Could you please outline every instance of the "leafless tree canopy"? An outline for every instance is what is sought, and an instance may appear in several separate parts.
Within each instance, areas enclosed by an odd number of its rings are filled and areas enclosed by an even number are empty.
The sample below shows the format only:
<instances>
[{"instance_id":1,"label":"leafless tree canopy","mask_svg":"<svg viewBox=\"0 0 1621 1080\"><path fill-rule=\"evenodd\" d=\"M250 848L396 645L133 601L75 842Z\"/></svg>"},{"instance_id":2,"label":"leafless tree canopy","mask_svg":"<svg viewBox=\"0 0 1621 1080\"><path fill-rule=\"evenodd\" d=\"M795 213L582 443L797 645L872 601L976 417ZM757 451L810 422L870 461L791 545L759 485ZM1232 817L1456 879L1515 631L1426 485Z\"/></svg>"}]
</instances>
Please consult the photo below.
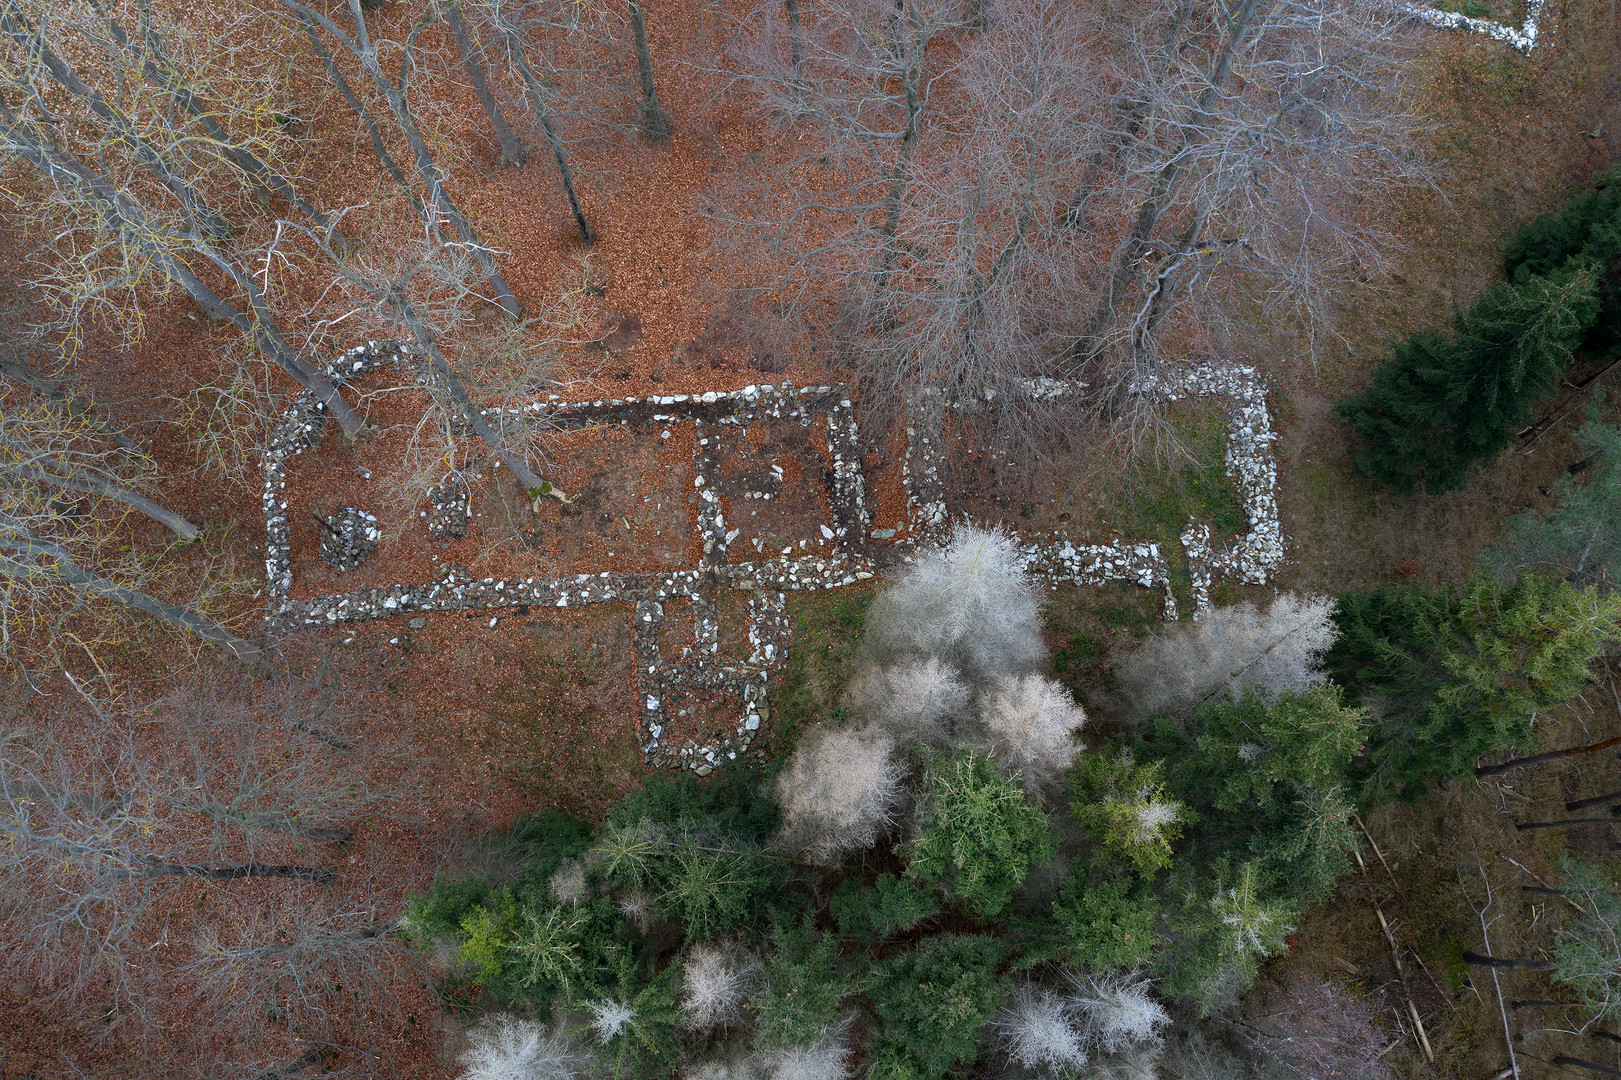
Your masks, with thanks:
<instances>
[{"instance_id":1,"label":"leafless tree canopy","mask_svg":"<svg viewBox=\"0 0 1621 1080\"><path fill-rule=\"evenodd\" d=\"M386 990L406 955L390 938L401 882L377 882L352 872L335 888L335 857L357 828L401 815L408 760L357 694L354 665L297 644L271 658L269 677L247 678L225 667L204 667L166 698L139 705L129 693L113 700L76 692L71 678L20 712L0 735L0 828L7 841L0 863L0 921L8 945L0 964L10 977L28 979L65 1005L105 1001L136 1041L158 1034L171 1010L200 1007L218 1020L193 1032L209 1039L254 1031L266 1016L314 1032L355 1005L337 986L375 997ZM211 883L217 897L234 896L210 919L193 918L197 886Z\"/></svg>"},{"instance_id":2,"label":"leafless tree canopy","mask_svg":"<svg viewBox=\"0 0 1621 1080\"><path fill-rule=\"evenodd\" d=\"M25 385L0 383L0 664L15 675L47 670L70 652L93 660L128 637L128 616L139 610L247 658L258 655L260 646L236 636L207 617L208 596L194 596L184 606L163 598L165 561L130 555L131 514L142 513L187 540L198 536L199 528L146 494L155 467L151 458L126 439L116 439L94 415Z\"/></svg>"},{"instance_id":3,"label":"leafless tree canopy","mask_svg":"<svg viewBox=\"0 0 1621 1080\"><path fill-rule=\"evenodd\" d=\"M1303 692L1327 679L1320 660L1336 639L1333 599L1286 593L1275 598L1264 612L1251 602L1212 609L1198 621L1172 625L1121 660L1115 703L1131 716L1144 717L1157 712L1190 710L1208 701L1240 696L1251 687L1272 698L1283 692Z\"/></svg>"},{"instance_id":4,"label":"leafless tree canopy","mask_svg":"<svg viewBox=\"0 0 1621 1080\"><path fill-rule=\"evenodd\" d=\"M729 285L777 318L800 350L828 341L838 362L857 368L870 393L887 400L942 386L958 404L991 405L989 434L1033 431L1041 405L1024 380L1037 376L1083 377L1094 404L1121 404L1121 391L1157 365L1221 346L1236 328L1284 326L1311 347L1350 285L1367 282L1385 268L1395 240L1379 227L1378 207L1427 176L1414 137L1421 126L1407 106L1402 25L1382 6L1362 0L1250 0L1202 5L1183 0L1131 4L1109 12L1054 0L995 0L970 7L945 0L835 0L806 6L798 26L790 26L775 4L761 4L741 22L733 48L739 83L763 116L782 127L788 149L754 169L714 212L735 274Z\"/></svg>"}]
</instances>

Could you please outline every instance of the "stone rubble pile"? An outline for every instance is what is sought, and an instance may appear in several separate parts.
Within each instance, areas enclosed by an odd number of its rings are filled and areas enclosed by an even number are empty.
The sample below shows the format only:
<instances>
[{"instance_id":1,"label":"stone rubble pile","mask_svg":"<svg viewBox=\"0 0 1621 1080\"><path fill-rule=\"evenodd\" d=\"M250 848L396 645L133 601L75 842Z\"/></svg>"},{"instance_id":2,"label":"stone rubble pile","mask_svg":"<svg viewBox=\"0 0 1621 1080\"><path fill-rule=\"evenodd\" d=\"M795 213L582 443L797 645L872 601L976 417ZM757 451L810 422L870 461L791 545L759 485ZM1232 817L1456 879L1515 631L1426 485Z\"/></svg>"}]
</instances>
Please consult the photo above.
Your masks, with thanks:
<instances>
[{"instance_id":1,"label":"stone rubble pile","mask_svg":"<svg viewBox=\"0 0 1621 1080\"><path fill-rule=\"evenodd\" d=\"M426 495L427 507L421 512L429 533L434 539L448 541L462 538L473 515L469 490L460 477L452 474L441 483L429 488Z\"/></svg>"},{"instance_id":2,"label":"stone rubble pile","mask_svg":"<svg viewBox=\"0 0 1621 1080\"><path fill-rule=\"evenodd\" d=\"M319 545L321 559L340 570L346 571L358 568L374 550L381 535L374 514L354 508L345 508L323 519Z\"/></svg>"},{"instance_id":3,"label":"stone rubble pile","mask_svg":"<svg viewBox=\"0 0 1621 1080\"><path fill-rule=\"evenodd\" d=\"M1541 17L1545 0L1526 0L1524 21L1518 29L1496 21L1468 16L1461 13L1410 3L1396 3L1395 9L1438 29L1457 30L1482 35L1507 44L1522 53L1529 54L1537 44Z\"/></svg>"}]
</instances>

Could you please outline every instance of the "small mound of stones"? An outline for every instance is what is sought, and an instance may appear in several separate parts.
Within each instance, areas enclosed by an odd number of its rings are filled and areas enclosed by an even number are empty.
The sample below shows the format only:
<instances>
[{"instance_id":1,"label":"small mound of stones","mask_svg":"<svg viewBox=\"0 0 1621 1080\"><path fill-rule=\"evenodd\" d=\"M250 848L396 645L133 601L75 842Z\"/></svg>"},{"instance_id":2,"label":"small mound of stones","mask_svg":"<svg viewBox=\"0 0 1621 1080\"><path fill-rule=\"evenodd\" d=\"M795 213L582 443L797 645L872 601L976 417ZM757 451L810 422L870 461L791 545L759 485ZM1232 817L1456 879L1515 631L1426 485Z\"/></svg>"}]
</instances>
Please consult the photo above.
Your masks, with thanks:
<instances>
[{"instance_id":1,"label":"small mound of stones","mask_svg":"<svg viewBox=\"0 0 1621 1080\"><path fill-rule=\"evenodd\" d=\"M467 526L473 515L470 506L470 496L466 486L459 477L449 476L443 483L430 487L427 493L427 509L422 512L428 531L433 538L443 540L454 540L464 536Z\"/></svg>"},{"instance_id":2,"label":"small mound of stones","mask_svg":"<svg viewBox=\"0 0 1621 1080\"><path fill-rule=\"evenodd\" d=\"M359 567L374 550L380 537L377 520L373 514L353 508L345 508L323 520L320 544L320 555L325 562L340 570L351 570Z\"/></svg>"}]
</instances>

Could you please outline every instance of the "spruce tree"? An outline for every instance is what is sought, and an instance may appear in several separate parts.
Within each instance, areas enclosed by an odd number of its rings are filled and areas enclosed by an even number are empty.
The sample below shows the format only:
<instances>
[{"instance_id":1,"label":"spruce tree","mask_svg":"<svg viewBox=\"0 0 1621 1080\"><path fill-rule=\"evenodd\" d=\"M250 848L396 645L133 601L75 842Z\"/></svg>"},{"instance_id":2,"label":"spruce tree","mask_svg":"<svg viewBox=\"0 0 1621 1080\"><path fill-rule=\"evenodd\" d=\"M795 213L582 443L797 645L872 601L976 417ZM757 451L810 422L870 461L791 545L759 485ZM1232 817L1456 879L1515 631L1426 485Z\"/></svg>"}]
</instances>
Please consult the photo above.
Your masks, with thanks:
<instances>
[{"instance_id":1,"label":"spruce tree","mask_svg":"<svg viewBox=\"0 0 1621 1080\"><path fill-rule=\"evenodd\" d=\"M1577 193L1568 199L1557 216L1543 215L1522 229L1504 245L1504 269L1510 281L1523 281L1532 276L1545 276L1555 273L1574 255L1602 267L1609 267L1621 254L1621 165L1617 165L1596 177L1593 191Z\"/></svg>"},{"instance_id":2,"label":"spruce tree","mask_svg":"<svg viewBox=\"0 0 1621 1080\"><path fill-rule=\"evenodd\" d=\"M1601 274L1595 265L1577 256L1555 274L1492 286L1468 312L1457 315L1453 339L1423 330L1397 346L1391 357L1375 369L1372 386L1338 404L1336 411L1351 422L1367 446L1355 459L1357 471L1405 495L1421 484L1431 494L1461 487L1472 464L1491 460L1512 441L1513 433L1532 419L1535 402L1551 391L1599 316Z\"/></svg>"},{"instance_id":3,"label":"spruce tree","mask_svg":"<svg viewBox=\"0 0 1621 1080\"><path fill-rule=\"evenodd\" d=\"M1416 798L1431 781L1470 775L1478 755L1531 746L1531 716L1570 698L1591 681L1589 665L1608 641L1621 634L1621 596L1525 573L1511 583L1477 572L1459 596L1418 586L1342 594L1336 612L1342 637L1326 658L1331 671L1354 699L1373 707L1377 720L1356 775L1360 801L1368 805L1394 797Z\"/></svg>"}]
</instances>

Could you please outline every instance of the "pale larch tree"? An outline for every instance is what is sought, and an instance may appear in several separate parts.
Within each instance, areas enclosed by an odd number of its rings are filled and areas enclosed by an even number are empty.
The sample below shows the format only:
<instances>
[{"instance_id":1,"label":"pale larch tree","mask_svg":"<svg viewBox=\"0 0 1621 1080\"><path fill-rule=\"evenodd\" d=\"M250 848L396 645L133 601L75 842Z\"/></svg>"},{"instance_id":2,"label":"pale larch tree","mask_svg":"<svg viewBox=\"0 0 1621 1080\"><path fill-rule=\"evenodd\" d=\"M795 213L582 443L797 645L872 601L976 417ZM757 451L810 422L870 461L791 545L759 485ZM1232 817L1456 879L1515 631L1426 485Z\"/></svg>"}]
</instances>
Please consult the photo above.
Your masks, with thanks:
<instances>
[{"instance_id":1,"label":"pale larch tree","mask_svg":"<svg viewBox=\"0 0 1621 1080\"><path fill-rule=\"evenodd\" d=\"M538 1022L502 1013L484 1018L468 1032L466 1048L459 1057L464 1068L460 1080L574 1080L587 1074L592 1063L590 1056L563 1036L551 1033Z\"/></svg>"},{"instance_id":2,"label":"pale larch tree","mask_svg":"<svg viewBox=\"0 0 1621 1080\"><path fill-rule=\"evenodd\" d=\"M971 696L968 688L951 666L934 657L924 659L908 658L883 666L870 666L862 669L852 680L846 694L845 705L853 717L891 732L900 741L907 744L923 741L943 745L954 733L959 722L967 716Z\"/></svg>"},{"instance_id":3,"label":"pale larch tree","mask_svg":"<svg viewBox=\"0 0 1621 1080\"><path fill-rule=\"evenodd\" d=\"M1282 693L1303 693L1327 679L1321 659L1337 638L1333 598L1282 593L1263 611L1251 602L1215 608L1196 621L1173 624L1120 662L1118 699L1132 715L1145 716L1159 712L1189 710L1208 701L1239 697L1253 687L1272 700Z\"/></svg>"},{"instance_id":4,"label":"pale larch tree","mask_svg":"<svg viewBox=\"0 0 1621 1080\"><path fill-rule=\"evenodd\" d=\"M992 1021L1001 1048L1011 1060L1026 1069L1051 1075L1082 1068L1089 1060L1072 1010L1060 995L1044 987L1024 982L1016 988L1010 1001Z\"/></svg>"},{"instance_id":5,"label":"pale larch tree","mask_svg":"<svg viewBox=\"0 0 1621 1080\"><path fill-rule=\"evenodd\" d=\"M979 699L979 718L998 751L999 759L1019 772L1027 791L1033 794L1054 788L1084 748L1077 738L1087 716L1063 685L1046 676L1034 672L1023 676L1003 675Z\"/></svg>"},{"instance_id":6,"label":"pale larch tree","mask_svg":"<svg viewBox=\"0 0 1621 1080\"><path fill-rule=\"evenodd\" d=\"M1005 530L987 529L965 523L957 526L944 546L925 550L875 602L864 621L863 655L877 661L906 654L938 658L953 665L971 683L983 684L997 676L1033 670L1045 662L1046 653L1036 588L1024 570L1025 559L1012 535Z\"/></svg>"},{"instance_id":7,"label":"pale larch tree","mask_svg":"<svg viewBox=\"0 0 1621 1080\"><path fill-rule=\"evenodd\" d=\"M816 729L800 741L777 782L778 797L783 809L784 823L779 843L817 862L836 863L845 855L870 847L893 822L904 795L905 766L897 755L894 739L881 730Z\"/></svg>"}]
</instances>

